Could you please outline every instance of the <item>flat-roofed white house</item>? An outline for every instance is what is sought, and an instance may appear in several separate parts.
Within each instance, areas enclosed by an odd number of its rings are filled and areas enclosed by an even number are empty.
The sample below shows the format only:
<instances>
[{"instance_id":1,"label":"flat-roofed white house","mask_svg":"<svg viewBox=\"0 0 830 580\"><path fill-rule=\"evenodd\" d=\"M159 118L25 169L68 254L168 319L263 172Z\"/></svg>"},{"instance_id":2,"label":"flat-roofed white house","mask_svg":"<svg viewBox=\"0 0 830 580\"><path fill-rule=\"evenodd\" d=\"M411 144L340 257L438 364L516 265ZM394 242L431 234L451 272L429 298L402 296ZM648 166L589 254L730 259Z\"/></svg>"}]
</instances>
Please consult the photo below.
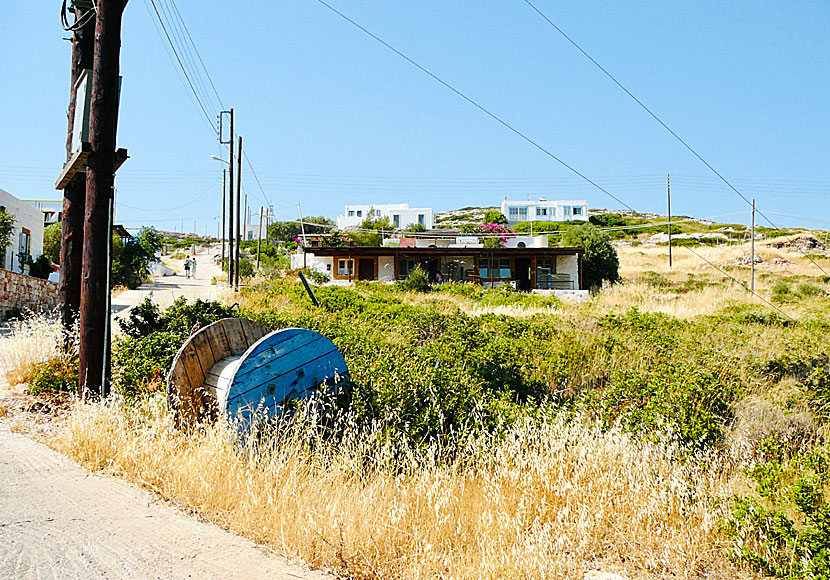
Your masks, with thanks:
<instances>
[{"instance_id":1,"label":"flat-roofed white house","mask_svg":"<svg viewBox=\"0 0 830 580\"><path fill-rule=\"evenodd\" d=\"M37 259L43 252L44 224L44 215L41 210L29 203L19 199L0 188L0 208L15 217L15 221L11 241L11 245L5 248L0 248L0 268L16 272L21 272L19 256L22 254Z\"/></svg>"},{"instance_id":2,"label":"flat-roofed white house","mask_svg":"<svg viewBox=\"0 0 830 580\"><path fill-rule=\"evenodd\" d=\"M536 200L521 200L511 201L505 197L501 205L501 212L507 219L509 224L532 221L543 222L588 221L588 205L586 200L549 200L543 196Z\"/></svg>"},{"instance_id":3,"label":"flat-roofed white house","mask_svg":"<svg viewBox=\"0 0 830 580\"><path fill-rule=\"evenodd\" d=\"M366 219L370 217L374 220L387 217L395 229L405 229L418 223L427 229L432 229L434 224L434 214L432 208L410 208L407 203L401 204L367 205L347 205L343 215L337 217L337 228L342 229L353 227L357 227Z\"/></svg>"}]
</instances>

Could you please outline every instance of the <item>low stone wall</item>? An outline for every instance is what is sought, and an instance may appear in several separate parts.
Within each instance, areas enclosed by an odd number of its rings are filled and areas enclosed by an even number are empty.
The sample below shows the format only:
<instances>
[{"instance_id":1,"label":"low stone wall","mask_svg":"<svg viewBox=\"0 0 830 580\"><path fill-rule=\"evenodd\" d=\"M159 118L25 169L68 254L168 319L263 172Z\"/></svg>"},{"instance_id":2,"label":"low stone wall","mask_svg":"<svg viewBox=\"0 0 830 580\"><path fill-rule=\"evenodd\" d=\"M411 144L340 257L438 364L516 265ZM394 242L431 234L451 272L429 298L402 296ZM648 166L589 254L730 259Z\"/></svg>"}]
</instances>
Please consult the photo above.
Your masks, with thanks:
<instances>
[{"instance_id":1,"label":"low stone wall","mask_svg":"<svg viewBox=\"0 0 830 580\"><path fill-rule=\"evenodd\" d=\"M6 270L0 268L0 319L4 316L7 311L15 308L28 309L35 311L51 310L59 304L58 286L56 283Z\"/></svg>"}]
</instances>

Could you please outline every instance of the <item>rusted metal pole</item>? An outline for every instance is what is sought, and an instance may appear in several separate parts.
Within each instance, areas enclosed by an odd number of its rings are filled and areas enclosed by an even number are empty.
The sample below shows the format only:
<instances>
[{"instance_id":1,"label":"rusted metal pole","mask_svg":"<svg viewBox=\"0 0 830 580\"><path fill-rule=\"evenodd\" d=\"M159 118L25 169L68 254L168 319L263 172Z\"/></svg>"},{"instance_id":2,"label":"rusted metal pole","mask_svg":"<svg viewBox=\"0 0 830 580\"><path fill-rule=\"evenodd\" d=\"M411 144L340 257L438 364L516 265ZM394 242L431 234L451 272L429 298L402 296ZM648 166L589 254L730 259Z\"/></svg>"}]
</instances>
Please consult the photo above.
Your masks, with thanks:
<instances>
[{"instance_id":1,"label":"rusted metal pole","mask_svg":"<svg viewBox=\"0 0 830 580\"><path fill-rule=\"evenodd\" d=\"M80 316L79 395L87 397L94 393L106 396L109 390L109 342L107 334L108 310L108 248L112 234L109 225L114 185L115 153L119 84L119 66L121 23L125 0L97 0L97 15L91 91L90 130L91 153L87 160L87 194L85 211Z\"/></svg>"},{"instance_id":2,"label":"rusted metal pole","mask_svg":"<svg viewBox=\"0 0 830 580\"><path fill-rule=\"evenodd\" d=\"M86 175L78 171L64 189L61 223L60 276L59 280L60 314L62 326L67 333L65 347L69 346L71 337L68 333L74 326L78 319L80 308L85 202L86 194ZM75 86L82 70L92 68L94 53L95 17L76 8L75 22L79 22L82 17L91 19L73 34L72 41L71 83L69 104L67 109L68 123L66 146L67 161L71 158L76 102Z\"/></svg>"},{"instance_id":3,"label":"rusted metal pole","mask_svg":"<svg viewBox=\"0 0 830 580\"><path fill-rule=\"evenodd\" d=\"M234 225L234 196L233 192L234 170L234 158L233 154L234 142L234 110L232 107L229 112L230 122L229 149L229 171L228 194L228 286L233 288L234 282Z\"/></svg>"},{"instance_id":4,"label":"rusted metal pole","mask_svg":"<svg viewBox=\"0 0 830 580\"><path fill-rule=\"evenodd\" d=\"M221 254L221 260L220 264L224 263L225 257L225 251L226 219L226 182L227 170L223 170L222 211L222 215Z\"/></svg>"},{"instance_id":5,"label":"rusted metal pole","mask_svg":"<svg viewBox=\"0 0 830 580\"><path fill-rule=\"evenodd\" d=\"M235 256L236 268L234 274L234 292L238 291L239 281L240 248L242 238L240 227L240 200L242 165L242 136L238 136L238 161L236 203L236 211L235 220L237 241L236 239Z\"/></svg>"}]
</instances>

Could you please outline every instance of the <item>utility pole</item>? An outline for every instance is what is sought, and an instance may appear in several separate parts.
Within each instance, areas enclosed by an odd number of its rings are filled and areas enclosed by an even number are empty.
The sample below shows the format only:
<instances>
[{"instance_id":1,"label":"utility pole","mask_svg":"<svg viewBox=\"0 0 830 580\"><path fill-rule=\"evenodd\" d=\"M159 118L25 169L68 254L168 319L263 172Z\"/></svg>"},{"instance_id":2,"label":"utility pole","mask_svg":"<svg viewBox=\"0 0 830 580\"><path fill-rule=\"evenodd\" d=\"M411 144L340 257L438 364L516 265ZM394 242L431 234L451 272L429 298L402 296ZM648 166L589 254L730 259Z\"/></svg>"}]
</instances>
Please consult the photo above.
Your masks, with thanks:
<instances>
[{"instance_id":1,"label":"utility pole","mask_svg":"<svg viewBox=\"0 0 830 580\"><path fill-rule=\"evenodd\" d=\"M96 391L103 397L108 394L110 374L108 329L109 317L109 245L112 237L111 220L114 188L115 156L119 86L119 60L121 44L121 21L126 2L122 0L96 0L97 13L91 90L90 131L91 152L87 159L86 196L80 314L79 393L84 398Z\"/></svg>"},{"instance_id":2,"label":"utility pole","mask_svg":"<svg viewBox=\"0 0 830 580\"><path fill-rule=\"evenodd\" d=\"M247 238L248 234L249 215L248 217L248 205L247 192L244 196L244 208L243 219L242 238L244 242ZM241 176L241 170L240 173Z\"/></svg>"},{"instance_id":3,"label":"utility pole","mask_svg":"<svg viewBox=\"0 0 830 580\"><path fill-rule=\"evenodd\" d=\"M233 188L234 170L233 163L234 159L233 155L234 133L234 110L230 109L229 113L230 121L230 130L229 141L223 143L229 143L229 160L228 164L229 168L228 195L228 283L229 287L233 287L234 281L234 226L233 228L234 204Z\"/></svg>"},{"instance_id":4,"label":"utility pole","mask_svg":"<svg viewBox=\"0 0 830 580\"><path fill-rule=\"evenodd\" d=\"M69 343L70 333L80 313L84 222L86 194L86 174L79 171L72 178L64 189L61 224L60 274L59 287L61 325L66 332L66 347ZM85 21L85 24L73 30L72 42L70 99L67 111L68 123L66 150L68 163L73 153L73 132L82 130L74 126L76 114L76 85L82 71L93 67L94 54L95 15L93 6L85 9L75 5L75 15L73 28ZM84 108L85 103L79 105Z\"/></svg>"},{"instance_id":5,"label":"utility pole","mask_svg":"<svg viewBox=\"0 0 830 580\"><path fill-rule=\"evenodd\" d=\"M240 248L241 243L240 220L240 199L242 172L242 152L243 143L242 136L238 136L238 163L236 199L236 235L238 236L235 251L235 260L236 266L235 270L234 291L238 292L239 280Z\"/></svg>"},{"instance_id":6,"label":"utility pole","mask_svg":"<svg viewBox=\"0 0 830 580\"><path fill-rule=\"evenodd\" d=\"M670 269L672 266L672 238L671 215L671 208L670 185L670 176L671 175L667 174L667 187L668 209L668 241L669 247L669 263Z\"/></svg>"},{"instance_id":7,"label":"utility pole","mask_svg":"<svg viewBox=\"0 0 830 580\"><path fill-rule=\"evenodd\" d=\"M751 236L751 291L753 295L755 292L755 200L754 197L752 201Z\"/></svg>"},{"instance_id":8,"label":"utility pole","mask_svg":"<svg viewBox=\"0 0 830 580\"><path fill-rule=\"evenodd\" d=\"M258 242L257 249L257 261L256 268L258 273L260 266L260 254L262 235L262 224L264 207L260 207L259 216Z\"/></svg>"},{"instance_id":9,"label":"utility pole","mask_svg":"<svg viewBox=\"0 0 830 580\"><path fill-rule=\"evenodd\" d=\"M302 238L304 247L307 246L306 237L304 229L304 224L300 201L299 203L298 201L298 206L300 221Z\"/></svg>"},{"instance_id":10,"label":"utility pole","mask_svg":"<svg viewBox=\"0 0 830 580\"><path fill-rule=\"evenodd\" d=\"M221 244L221 260L220 264L224 263L225 257L225 245L226 211L226 196L226 180L227 170L223 169L223 178L222 201L222 221Z\"/></svg>"}]
</instances>

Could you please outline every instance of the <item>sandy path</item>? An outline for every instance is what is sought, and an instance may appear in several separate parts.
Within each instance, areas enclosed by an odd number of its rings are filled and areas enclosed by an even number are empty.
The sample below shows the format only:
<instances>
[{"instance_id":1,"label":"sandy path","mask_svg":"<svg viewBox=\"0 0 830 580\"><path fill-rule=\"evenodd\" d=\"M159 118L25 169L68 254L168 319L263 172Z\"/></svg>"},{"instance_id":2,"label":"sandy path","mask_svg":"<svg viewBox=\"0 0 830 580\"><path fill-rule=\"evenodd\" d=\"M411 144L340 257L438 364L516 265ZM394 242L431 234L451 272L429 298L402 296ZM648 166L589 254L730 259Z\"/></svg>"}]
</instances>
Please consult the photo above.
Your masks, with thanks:
<instances>
[{"instance_id":1,"label":"sandy path","mask_svg":"<svg viewBox=\"0 0 830 580\"><path fill-rule=\"evenodd\" d=\"M184 514L138 487L114 478L89 473L59 454L21 435L12 433L0 422L0 578L31 579L49 578L72 579L154 579L158 578L241 579L265 578L331 580L331 576L302 569L266 552L251 542Z\"/></svg>"}]
</instances>

